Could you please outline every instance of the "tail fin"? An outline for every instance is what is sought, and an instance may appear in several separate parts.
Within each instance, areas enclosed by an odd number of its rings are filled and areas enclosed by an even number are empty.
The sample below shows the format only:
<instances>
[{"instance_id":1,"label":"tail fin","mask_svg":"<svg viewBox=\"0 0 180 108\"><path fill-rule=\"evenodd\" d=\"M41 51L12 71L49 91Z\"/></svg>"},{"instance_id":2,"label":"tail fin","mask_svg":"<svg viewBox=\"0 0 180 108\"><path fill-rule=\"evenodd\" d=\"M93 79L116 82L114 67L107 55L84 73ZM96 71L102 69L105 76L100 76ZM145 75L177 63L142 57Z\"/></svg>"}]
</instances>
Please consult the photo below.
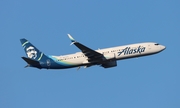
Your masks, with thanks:
<instances>
[{"instance_id":1,"label":"tail fin","mask_svg":"<svg viewBox=\"0 0 180 108\"><path fill-rule=\"evenodd\" d=\"M44 54L40 51L33 45L27 40L23 38L24 39L20 39L23 49L24 47L25 53L26 53L28 58L38 61L40 61L43 55Z\"/></svg>"}]
</instances>

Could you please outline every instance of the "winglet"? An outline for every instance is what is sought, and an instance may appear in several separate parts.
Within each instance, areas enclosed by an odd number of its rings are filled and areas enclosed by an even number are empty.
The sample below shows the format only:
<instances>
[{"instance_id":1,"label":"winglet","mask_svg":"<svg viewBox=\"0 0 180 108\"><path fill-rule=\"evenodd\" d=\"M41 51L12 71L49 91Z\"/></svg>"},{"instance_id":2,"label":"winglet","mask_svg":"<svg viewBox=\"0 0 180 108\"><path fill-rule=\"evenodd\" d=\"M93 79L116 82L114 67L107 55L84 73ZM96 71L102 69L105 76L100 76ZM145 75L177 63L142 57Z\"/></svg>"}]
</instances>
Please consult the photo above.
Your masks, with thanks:
<instances>
[{"instance_id":1,"label":"winglet","mask_svg":"<svg viewBox=\"0 0 180 108\"><path fill-rule=\"evenodd\" d=\"M72 42L71 45L75 43L76 42L74 38L69 34L67 34L71 41Z\"/></svg>"},{"instance_id":2,"label":"winglet","mask_svg":"<svg viewBox=\"0 0 180 108\"><path fill-rule=\"evenodd\" d=\"M71 41L71 42L75 42L75 39L69 34L67 34Z\"/></svg>"}]
</instances>

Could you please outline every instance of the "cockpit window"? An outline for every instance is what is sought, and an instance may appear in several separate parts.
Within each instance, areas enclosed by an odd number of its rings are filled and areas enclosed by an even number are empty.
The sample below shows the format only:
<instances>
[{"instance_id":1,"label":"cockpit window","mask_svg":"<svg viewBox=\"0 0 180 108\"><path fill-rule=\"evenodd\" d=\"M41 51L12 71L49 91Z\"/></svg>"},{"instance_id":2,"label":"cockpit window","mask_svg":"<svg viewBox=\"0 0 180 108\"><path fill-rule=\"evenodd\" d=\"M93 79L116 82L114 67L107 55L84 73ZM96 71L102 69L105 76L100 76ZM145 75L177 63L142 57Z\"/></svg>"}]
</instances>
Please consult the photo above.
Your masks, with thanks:
<instances>
[{"instance_id":1,"label":"cockpit window","mask_svg":"<svg viewBox=\"0 0 180 108\"><path fill-rule=\"evenodd\" d=\"M155 45L159 45L157 42Z\"/></svg>"}]
</instances>

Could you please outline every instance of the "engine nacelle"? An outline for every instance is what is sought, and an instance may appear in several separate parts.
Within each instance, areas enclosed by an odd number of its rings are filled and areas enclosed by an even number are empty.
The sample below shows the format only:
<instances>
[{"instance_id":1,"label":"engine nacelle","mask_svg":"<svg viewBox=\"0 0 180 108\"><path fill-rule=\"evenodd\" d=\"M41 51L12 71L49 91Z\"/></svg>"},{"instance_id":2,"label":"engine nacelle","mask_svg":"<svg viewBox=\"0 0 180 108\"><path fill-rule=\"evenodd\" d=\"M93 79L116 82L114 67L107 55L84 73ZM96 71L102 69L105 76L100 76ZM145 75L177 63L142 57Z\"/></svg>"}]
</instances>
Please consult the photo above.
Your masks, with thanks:
<instances>
[{"instance_id":1,"label":"engine nacelle","mask_svg":"<svg viewBox=\"0 0 180 108\"><path fill-rule=\"evenodd\" d=\"M107 62L102 64L101 66L105 68L107 68L116 67L117 65L117 61L115 60L111 60Z\"/></svg>"}]
</instances>

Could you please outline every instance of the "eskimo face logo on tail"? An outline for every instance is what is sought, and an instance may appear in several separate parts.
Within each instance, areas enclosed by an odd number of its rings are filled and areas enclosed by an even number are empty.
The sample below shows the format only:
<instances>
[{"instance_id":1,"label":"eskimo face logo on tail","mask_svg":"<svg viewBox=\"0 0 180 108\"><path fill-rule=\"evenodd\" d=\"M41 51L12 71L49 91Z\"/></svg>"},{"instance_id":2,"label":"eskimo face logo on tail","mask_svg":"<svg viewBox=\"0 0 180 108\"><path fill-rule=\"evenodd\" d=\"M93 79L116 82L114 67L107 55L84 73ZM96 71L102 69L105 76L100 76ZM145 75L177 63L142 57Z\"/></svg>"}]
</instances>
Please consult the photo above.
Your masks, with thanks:
<instances>
[{"instance_id":1,"label":"eskimo face logo on tail","mask_svg":"<svg viewBox=\"0 0 180 108\"><path fill-rule=\"evenodd\" d=\"M34 47L31 46L26 49L27 55L29 58L36 59L37 55L37 52Z\"/></svg>"}]
</instances>

